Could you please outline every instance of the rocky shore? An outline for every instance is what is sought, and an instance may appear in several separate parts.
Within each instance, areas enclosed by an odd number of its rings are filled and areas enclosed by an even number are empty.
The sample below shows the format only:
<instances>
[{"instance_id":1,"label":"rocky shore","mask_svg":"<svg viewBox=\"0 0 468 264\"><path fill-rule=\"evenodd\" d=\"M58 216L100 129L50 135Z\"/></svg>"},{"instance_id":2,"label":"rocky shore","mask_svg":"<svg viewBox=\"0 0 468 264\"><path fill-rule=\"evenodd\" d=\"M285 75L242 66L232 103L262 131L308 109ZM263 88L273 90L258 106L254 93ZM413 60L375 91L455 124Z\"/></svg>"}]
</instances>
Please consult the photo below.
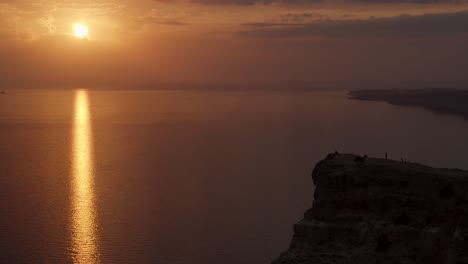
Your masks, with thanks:
<instances>
[{"instance_id":1,"label":"rocky shore","mask_svg":"<svg viewBox=\"0 0 468 264\"><path fill-rule=\"evenodd\" d=\"M294 234L289 248L272 263L277 264L292 263L296 264L381 263L425 263L468 264L468 172L455 169L437 169L417 164L383 159L363 158L348 154L331 154L318 163L313 171L312 176L316 189L314 195L313 207L306 212L303 219L294 226Z\"/></svg>"},{"instance_id":2,"label":"rocky shore","mask_svg":"<svg viewBox=\"0 0 468 264\"><path fill-rule=\"evenodd\" d=\"M422 107L438 113L451 114L462 116L468 120L468 90L440 89L433 89L399 90L395 89L393 90L356 90L349 93L351 99L377 101L384 101L394 105L409 106Z\"/></svg>"}]
</instances>

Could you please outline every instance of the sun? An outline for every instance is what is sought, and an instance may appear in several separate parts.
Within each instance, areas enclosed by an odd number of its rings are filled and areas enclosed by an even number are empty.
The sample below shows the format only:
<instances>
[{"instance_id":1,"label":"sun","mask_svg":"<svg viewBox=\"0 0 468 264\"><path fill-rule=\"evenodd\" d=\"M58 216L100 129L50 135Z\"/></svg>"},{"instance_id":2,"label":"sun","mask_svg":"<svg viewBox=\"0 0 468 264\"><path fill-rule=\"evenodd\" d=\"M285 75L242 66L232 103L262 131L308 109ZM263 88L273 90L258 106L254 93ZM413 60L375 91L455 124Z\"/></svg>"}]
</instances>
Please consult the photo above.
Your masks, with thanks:
<instances>
[{"instance_id":1,"label":"sun","mask_svg":"<svg viewBox=\"0 0 468 264\"><path fill-rule=\"evenodd\" d=\"M84 38L88 36L89 34L89 32L87 26L83 24L79 23L75 23L73 26L74 33L75 37L80 38Z\"/></svg>"}]
</instances>

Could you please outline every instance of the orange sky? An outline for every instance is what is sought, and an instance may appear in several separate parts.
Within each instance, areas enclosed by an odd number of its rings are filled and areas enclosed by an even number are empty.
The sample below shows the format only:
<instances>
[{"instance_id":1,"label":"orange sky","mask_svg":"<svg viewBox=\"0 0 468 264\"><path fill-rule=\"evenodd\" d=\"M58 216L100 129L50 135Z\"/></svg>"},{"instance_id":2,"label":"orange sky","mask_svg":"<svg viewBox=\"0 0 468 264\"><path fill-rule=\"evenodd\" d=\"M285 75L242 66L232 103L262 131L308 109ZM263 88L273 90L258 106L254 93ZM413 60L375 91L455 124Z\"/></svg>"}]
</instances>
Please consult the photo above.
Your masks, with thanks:
<instances>
[{"instance_id":1,"label":"orange sky","mask_svg":"<svg viewBox=\"0 0 468 264\"><path fill-rule=\"evenodd\" d=\"M104 0L100 1L68 0L61 1L39 0L2 0L0 4L0 51L0 84L3 88L22 86L72 87L77 86L102 87L124 86L159 87L166 85L202 86L207 84L220 86L247 85L315 87L374 86L400 86L409 85L432 86L458 86L467 84L468 56L468 1L397 0L358 0L354 1L286 0L280 2L269 0L197 0L188 1L168 0L155 1L137 0ZM89 39L79 39L73 36L73 25L76 21L86 24L90 32Z\"/></svg>"}]
</instances>

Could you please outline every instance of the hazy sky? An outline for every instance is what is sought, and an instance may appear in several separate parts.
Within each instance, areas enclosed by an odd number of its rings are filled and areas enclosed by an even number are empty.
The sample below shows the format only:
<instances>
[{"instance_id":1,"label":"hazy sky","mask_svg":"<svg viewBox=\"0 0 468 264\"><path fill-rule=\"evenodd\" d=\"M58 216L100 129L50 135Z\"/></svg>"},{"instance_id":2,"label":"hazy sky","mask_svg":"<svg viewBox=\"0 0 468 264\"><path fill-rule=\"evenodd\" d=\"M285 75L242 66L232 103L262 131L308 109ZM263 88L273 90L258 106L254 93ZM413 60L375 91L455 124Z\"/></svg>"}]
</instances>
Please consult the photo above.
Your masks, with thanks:
<instances>
[{"instance_id":1,"label":"hazy sky","mask_svg":"<svg viewBox=\"0 0 468 264\"><path fill-rule=\"evenodd\" d=\"M104 0L96 1L74 0L0 0L0 85L5 88L16 86L55 87L87 86L91 87L138 86L159 88L170 84L201 85L205 84L225 86L233 85L295 87L333 87L338 88L355 87L460 86L468 84L468 1L406 0L214 0ZM87 25L90 32L89 39L80 39L73 36L73 24L79 22Z\"/></svg>"}]
</instances>

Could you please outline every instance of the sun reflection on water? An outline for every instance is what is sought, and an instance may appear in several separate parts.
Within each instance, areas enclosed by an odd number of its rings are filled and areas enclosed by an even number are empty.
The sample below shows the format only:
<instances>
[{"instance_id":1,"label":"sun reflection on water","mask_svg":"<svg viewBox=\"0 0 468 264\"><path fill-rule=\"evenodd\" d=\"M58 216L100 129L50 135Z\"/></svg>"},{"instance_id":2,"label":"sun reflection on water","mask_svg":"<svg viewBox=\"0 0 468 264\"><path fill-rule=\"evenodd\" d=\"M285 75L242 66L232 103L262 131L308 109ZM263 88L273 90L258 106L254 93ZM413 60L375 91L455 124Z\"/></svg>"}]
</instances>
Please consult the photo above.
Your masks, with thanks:
<instances>
[{"instance_id":1,"label":"sun reflection on water","mask_svg":"<svg viewBox=\"0 0 468 264\"><path fill-rule=\"evenodd\" d=\"M72 200L71 230L72 240L72 255L74 264L84 264L99 263L98 246L98 240L96 223L96 219L94 189L94 176L93 153L92 136L88 98L88 94L86 90L77 90L75 94L74 115L73 129L72 134L73 138L72 153Z\"/></svg>"}]
</instances>

